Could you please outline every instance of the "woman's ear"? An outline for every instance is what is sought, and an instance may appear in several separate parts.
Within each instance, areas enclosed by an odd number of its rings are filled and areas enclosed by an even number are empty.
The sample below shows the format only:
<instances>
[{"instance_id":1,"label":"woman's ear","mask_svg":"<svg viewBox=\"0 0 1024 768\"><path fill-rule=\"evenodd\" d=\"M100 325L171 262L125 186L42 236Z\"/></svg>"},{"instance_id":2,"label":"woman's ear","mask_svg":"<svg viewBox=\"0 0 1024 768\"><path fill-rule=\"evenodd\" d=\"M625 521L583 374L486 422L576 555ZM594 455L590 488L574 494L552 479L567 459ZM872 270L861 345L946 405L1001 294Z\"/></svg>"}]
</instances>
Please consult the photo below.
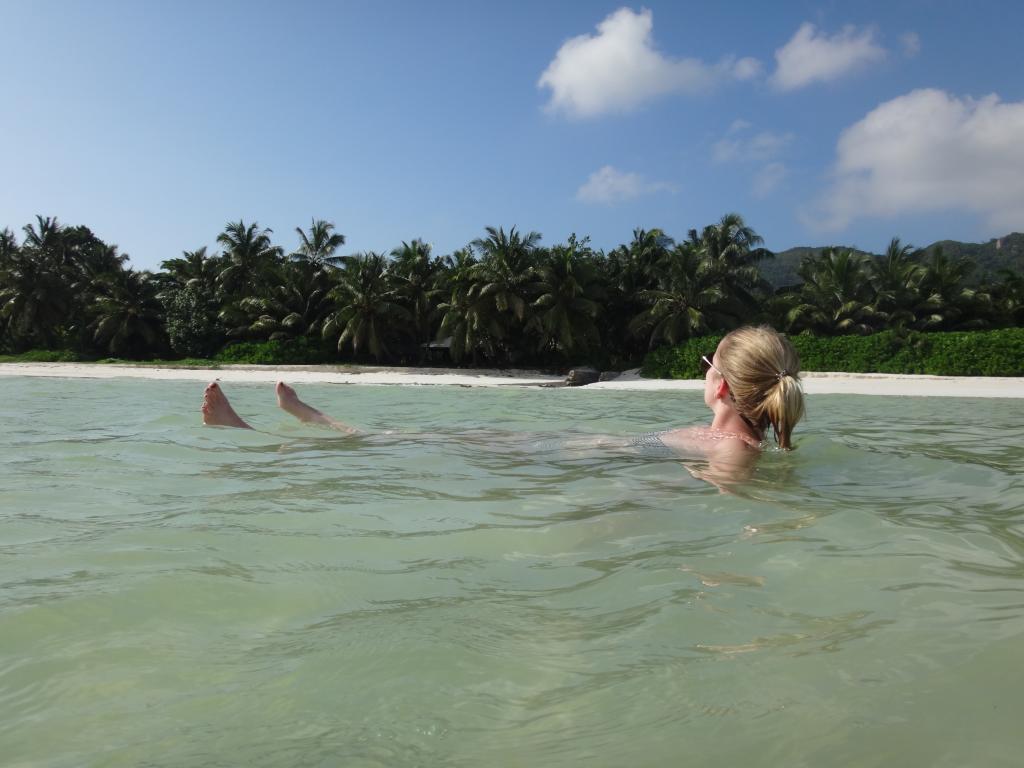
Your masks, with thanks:
<instances>
[{"instance_id":1,"label":"woman's ear","mask_svg":"<svg viewBox=\"0 0 1024 768\"><path fill-rule=\"evenodd\" d=\"M720 399L725 399L729 392L729 388L728 384L723 377L721 382L716 390L716 396Z\"/></svg>"}]
</instances>

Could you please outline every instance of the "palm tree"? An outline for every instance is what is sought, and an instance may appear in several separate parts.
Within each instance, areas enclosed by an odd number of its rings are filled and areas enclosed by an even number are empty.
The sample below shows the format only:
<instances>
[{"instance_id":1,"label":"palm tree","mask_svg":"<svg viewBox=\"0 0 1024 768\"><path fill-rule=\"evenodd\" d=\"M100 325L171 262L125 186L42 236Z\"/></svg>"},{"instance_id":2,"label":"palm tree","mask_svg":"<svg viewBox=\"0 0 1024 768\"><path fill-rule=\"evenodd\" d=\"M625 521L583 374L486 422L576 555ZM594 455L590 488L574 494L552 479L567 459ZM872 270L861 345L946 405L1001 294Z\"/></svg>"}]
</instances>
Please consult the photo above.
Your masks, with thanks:
<instances>
[{"instance_id":1,"label":"palm tree","mask_svg":"<svg viewBox=\"0 0 1024 768\"><path fill-rule=\"evenodd\" d=\"M537 279L534 288L539 295L533 302L534 313L532 319L535 329L539 331L538 351L558 352L568 360L588 355L600 347L600 334L595 320L601 309L600 299L604 293L586 241L578 242L573 234L566 246L555 246L536 269Z\"/></svg>"},{"instance_id":2,"label":"palm tree","mask_svg":"<svg viewBox=\"0 0 1024 768\"><path fill-rule=\"evenodd\" d=\"M517 331L521 335L527 324L527 313L535 272L537 246L541 238L540 234L532 231L523 237L513 226L507 234L502 228L486 227L487 237L475 240L472 245L480 254L480 261L476 268L476 281L471 289L469 298L475 301L478 312L485 316L483 324L492 330L499 349L508 360L516 360L522 353L521 337L516 339Z\"/></svg>"},{"instance_id":3,"label":"palm tree","mask_svg":"<svg viewBox=\"0 0 1024 768\"><path fill-rule=\"evenodd\" d=\"M689 232L689 241L693 244L709 258L723 262L735 267L749 266L774 255L769 251L760 247L764 240L751 228L746 225L742 217L736 212L725 214L717 224L708 225L698 234L693 228Z\"/></svg>"},{"instance_id":4,"label":"palm tree","mask_svg":"<svg viewBox=\"0 0 1024 768\"><path fill-rule=\"evenodd\" d=\"M99 279L96 284L97 296L92 306L93 318L89 326L93 341L111 355L129 357L150 355L154 351L164 346L163 325L163 309L157 295L159 289L149 273L126 269L119 272L108 273Z\"/></svg>"},{"instance_id":5,"label":"palm tree","mask_svg":"<svg viewBox=\"0 0 1024 768\"><path fill-rule=\"evenodd\" d=\"M349 346L357 357L366 351L378 362L389 354L388 344L396 334L398 323L411 323L411 313L398 302L390 280L387 259L381 254L370 252L365 254L345 257L332 298L337 302L337 309L326 318L322 332L323 338L336 339L339 353Z\"/></svg>"},{"instance_id":6,"label":"palm tree","mask_svg":"<svg viewBox=\"0 0 1024 768\"><path fill-rule=\"evenodd\" d=\"M470 247L465 247L442 259L442 271L439 277L439 295L448 295L448 300L439 304L437 308L442 317L437 335L439 341L449 340L449 349L453 362L460 363L467 353L472 356L473 364L477 362L477 353L494 354L491 345L492 334L501 331L495 327L488 329L484 327L485 316L479 312L479 302L473 297L473 288L476 282L478 262ZM494 326L493 312L490 321Z\"/></svg>"},{"instance_id":7,"label":"palm tree","mask_svg":"<svg viewBox=\"0 0 1024 768\"><path fill-rule=\"evenodd\" d=\"M915 260L917 253L911 244L903 245L899 239L894 237L881 257L872 261L870 267L870 278L875 291L874 309L889 325L899 327L913 323L915 318L914 307L919 300L921 280L925 271Z\"/></svg>"},{"instance_id":8,"label":"palm tree","mask_svg":"<svg viewBox=\"0 0 1024 768\"><path fill-rule=\"evenodd\" d=\"M997 306L1002 322L1015 325L1024 325L1024 275L1009 268L1003 268L999 270L1000 281L991 286L990 293Z\"/></svg>"},{"instance_id":9,"label":"palm tree","mask_svg":"<svg viewBox=\"0 0 1024 768\"><path fill-rule=\"evenodd\" d=\"M329 266L339 266L341 257L335 256L337 249L344 245L346 239L343 234L334 232L335 227L333 223L320 219L312 219L308 233L297 226L295 230L300 239L299 247L289 256L293 261L306 262L319 269L324 269Z\"/></svg>"},{"instance_id":10,"label":"palm tree","mask_svg":"<svg viewBox=\"0 0 1024 768\"><path fill-rule=\"evenodd\" d=\"M629 324L646 306L641 298L643 292L657 287L660 265L675 242L660 229L647 230L636 228L630 243L612 250L603 264L608 293L605 310L601 319L603 335L613 357L622 357L630 361L641 352L642 348L631 341L634 337L628 330Z\"/></svg>"},{"instance_id":11,"label":"palm tree","mask_svg":"<svg viewBox=\"0 0 1024 768\"><path fill-rule=\"evenodd\" d=\"M4 322L8 337L15 349L26 349L35 346L51 348L57 344L70 312L71 298L60 272L28 251L18 251L8 255L0 276L0 317Z\"/></svg>"},{"instance_id":12,"label":"palm tree","mask_svg":"<svg viewBox=\"0 0 1024 768\"><path fill-rule=\"evenodd\" d=\"M636 297L641 291L654 287L661 263L675 242L660 229L645 230L637 227L633 232L633 239L630 244L618 247L610 253L607 260L613 292L623 299L630 300Z\"/></svg>"},{"instance_id":13,"label":"palm tree","mask_svg":"<svg viewBox=\"0 0 1024 768\"><path fill-rule=\"evenodd\" d=\"M182 251L182 257L163 261L161 265L163 272L158 275L161 281L169 286L180 288L188 286L197 286L208 290L212 294L216 286L218 276L223 268L222 259L218 256L208 256L206 246L204 246L192 251Z\"/></svg>"},{"instance_id":14,"label":"palm tree","mask_svg":"<svg viewBox=\"0 0 1024 768\"><path fill-rule=\"evenodd\" d=\"M155 276L154 281L161 287L158 296L165 308L166 328L171 348L179 354L203 356L213 353L224 341L224 330L217 318L222 308L217 296L218 278L224 266L224 259L218 255L208 256L206 246L190 251L183 251L181 257L164 261L162 267L164 271Z\"/></svg>"},{"instance_id":15,"label":"palm tree","mask_svg":"<svg viewBox=\"0 0 1024 768\"><path fill-rule=\"evenodd\" d=\"M426 345L433 336L434 321L437 311L434 300L440 293L437 283L443 266L439 260L432 258L430 245L417 238L408 243L403 241L401 246L391 252L392 261L391 272L396 283L398 299L410 313L412 318L411 336L417 347L418 356L421 362L426 353Z\"/></svg>"},{"instance_id":16,"label":"palm tree","mask_svg":"<svg viewBox=\"0 0 1024 768\"><path fill-rule=\"evenodd\" d=\"M675 248L661 260L657 287L641 291L639 298L647 307L630 321L629 330L634 336L648 338L647 349L653 349L663 342L674 346L691 337L706 333L724 321L723 306L728 294L721 281L719 266L709 259L691 242Z\"/></svg>"},{"instance_id":17,"label":"palm tree","mask_svg":"<svg viewBox=\"0 0 1024 768\"><path fill-rule=\"evenodd\" d=\"M62 227L56 217L45 217L36 215L36 226L31 223L22 228L24 233L23 247L40 251L53 253L60 250Z\"/></svg>"},{"instance_id":18,"label":"palm tree","mask_svg":"<svg viewBox=\"0 0 1024 768\"><path fill-rule=\"evenodd\" d=\"M24 227L24 242L16 251L10 248L14 241L9 232L2 238L7 254L0 267L3 273L0 283L0 312L13 346L21 348L34 345L49 347L76 345L86 348L92 344L92 333L89 328L93 316L92 307L105 291L104 281L117 281L124 272L128 256L118 252L117 245L107 245L84 226L65 227L56 218L37 216L35 222Z\"/></svg>"},{"instance_id":19,"label":"palm tree","mask_svg":"<svg viewBox=\"0 0 1024 768\"><path fill-rule=\"evenodd\" d=\"M64 245L61 226L55 218L37 216L37 227L30 224L22 228L25 235L21 248L12 247L13 236L4 237L6 256L0 269L0 318L4 321L11 344L18 350L37 346L52 348L64 345L80 315L80 298L71 287L78 283L77 267Z\"/></svg>"},{"instance_id":20,"label":"palm tree","mask_svg":"<svg viewBox=\"0 0 1024 768\"><path fill-rule=\"evenodd\" d=\"M17 241L13 232L8 228L4 228L0 233L0 267L7 263L8 260L19 248Z\"/></svg>"},{"instance_id":21,"label":"palm tree","mask_svg":"<svg viewBox=\"0 0 1024 768\"><path fill-rule=\"evenodd\" d=\"M758 262L774 257L772 252L762 247L763 239L736 213L728 213L716 224L707 226L698 234L696 230L689 230L688 244L709 262L709 269L714 271L724 290L723 310L729 313L735 323L748 321L751 315L771 292L771 286L762 276L757 267Z\"/></svg>"},{"instance_id":22,"label":"palm tree","mask_svg":"<svg viewBox=\"0 0 1024 768\"><path fill-rule=\"evenodd\" d=\"M651 286L652 281L656 280L658 266L675 242L659 228L649 230L638 228L633 230L633 239L629 245L618 250L615 255L619 269L618 273L623 289L630 293L634 293Z\"/></svg>"},{"instance_id":23,"label":"palm tree","mask_svg":"<svg viewBox=\"0 0 1024 768\"><path fill-rule=\"evenodd\" d=\"M282 248L273 245L270 237L272 230L259 228L256 222L246 226L243 220L227 223L224 231L216 239L223 248L226 262L217 279L225 296L238 299L248 295L258 295L265 286L273 282L275 270L282 258Z\"/></svg>"},{"instance_id":24,"label":"palm tree","mask_svg":"<svg viewBox=\"0 0 1024 768\"><path fill-rule=\"evenodd\" d=\"M975 267L974 262L968 259L950 260L938 246L931 252L929 261L925 263L920 281L920 302L916 308L915 328L926 330L976 329L988 326L988 318L993 312L992 299L990 294L970 288L964 284Z\"/></svg>"},{"instance_id":25,"label":"palm tree","mask_svg":"<svg viewBox=\"0 0 1024 768\"><path fill-rule=\"evenodd\" d=\"M873 288L868 278L868 263L865 258L847 250L842 251L827 247L818 256L805 257L797 271L804 281L793 297L795 304L786 317L789 332L811 331L825 335L840 334L869 334L873 329L872 324L875 319Z\"/></svg>"},{"instance_id":26,"label":"palm tree","mask_svg":"<svg viewBox=\"0 0 1024 768\"><path fill-rule=\"evenodd\" d=\"M222 320L231 326L228 332L229 336L282 340L297 338L303 336L320 336L326 318L335 307L330 295L331 285L324 273L308 262L296 262L282 266L280 273L280 283L270 287L267 295L244 298L221 313Z\"/></svg>"},{"instance_id":27,"label":"palm tree","mask_svg":"<svg viewBox=\"0 0 1024 768\"><path fill-rule=\"evenodd\" d=\"M129 260L129 256L119 252L117 246L104 243L96 238L91 231L84 227L76 227L65 231L66 239L77 252L77 272L86 284L103 276L123 271Z\"/></svg>"},{"instance_id":28,"label":"palm tree","mask_svg":"<svg viewBox=\"0 0 1024 768\"><path fill-rule=\"evenodd\" d=\"M488 236L474 241L473 246L480 254L480 262L477 269L478 281L477 295L488 303L492 303L499 313L511 313L520 322L524 321L527 305L525 288L531 281L536 260L535 254L541 235L536 232L530 232L524 238L513 226L507 235L502 228L486 227Z\"/></svg>"},{"instance_id":29,"label":"palm tree","mask_svg":"<svg viewBox=\"0 0 1024 768\"><path fill-rule=\"evenodd\" d=\"M0 296L3 296L9 281L8 272L15 265L20 249L14 234L6 227L0 233ZM7 350L12 342L8 321L2 315L2 305L0 305L0 350Z\"/></svg>"}]
</instances>

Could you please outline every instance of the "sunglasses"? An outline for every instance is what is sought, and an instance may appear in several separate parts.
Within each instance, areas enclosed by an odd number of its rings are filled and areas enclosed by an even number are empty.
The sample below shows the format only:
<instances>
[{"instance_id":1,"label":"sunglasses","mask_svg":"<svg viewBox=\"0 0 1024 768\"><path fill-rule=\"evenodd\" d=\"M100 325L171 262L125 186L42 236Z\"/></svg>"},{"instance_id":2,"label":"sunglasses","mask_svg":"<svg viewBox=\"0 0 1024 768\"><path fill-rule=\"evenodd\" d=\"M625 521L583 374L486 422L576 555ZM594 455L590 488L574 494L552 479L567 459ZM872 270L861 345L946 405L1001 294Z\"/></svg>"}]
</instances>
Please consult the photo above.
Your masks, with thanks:
<instances>
[{"instance_id":1,"label":"sunglasses","mask_svg":"<svg viewBox=\"0 0 1024 768\"><path fill-rule=\"evenodd\" d=\"M724 378L724 375L718 367L714 365L711 360L711 356L702 355L700 359L700 367L702 373L706 374L709 369L713 369Z\"/></svg>"}]
</instances>

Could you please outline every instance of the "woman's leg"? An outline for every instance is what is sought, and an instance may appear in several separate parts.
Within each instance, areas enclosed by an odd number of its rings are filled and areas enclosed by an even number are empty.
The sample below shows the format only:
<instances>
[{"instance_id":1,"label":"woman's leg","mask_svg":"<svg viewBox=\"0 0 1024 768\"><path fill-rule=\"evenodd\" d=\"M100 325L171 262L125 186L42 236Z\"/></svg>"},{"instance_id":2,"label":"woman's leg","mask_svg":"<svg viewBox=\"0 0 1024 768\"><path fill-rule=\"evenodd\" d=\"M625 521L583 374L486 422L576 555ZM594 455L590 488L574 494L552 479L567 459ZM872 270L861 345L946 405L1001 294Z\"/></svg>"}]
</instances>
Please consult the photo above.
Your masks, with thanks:
<instances>
[{"instance_id":1,"label":"woman's leg","mask_svg":"<svg viewBox=\"0 0 1024 768\"><path fill-rule=\"evenodd\" d=\"M305 423L312 423L349 434L359 434L360 430L349 426L326 415L317 409L305 403L299 399L294 389L280 380L275 387L279 406L287 412Z\"/></svg>"}]
</instances>

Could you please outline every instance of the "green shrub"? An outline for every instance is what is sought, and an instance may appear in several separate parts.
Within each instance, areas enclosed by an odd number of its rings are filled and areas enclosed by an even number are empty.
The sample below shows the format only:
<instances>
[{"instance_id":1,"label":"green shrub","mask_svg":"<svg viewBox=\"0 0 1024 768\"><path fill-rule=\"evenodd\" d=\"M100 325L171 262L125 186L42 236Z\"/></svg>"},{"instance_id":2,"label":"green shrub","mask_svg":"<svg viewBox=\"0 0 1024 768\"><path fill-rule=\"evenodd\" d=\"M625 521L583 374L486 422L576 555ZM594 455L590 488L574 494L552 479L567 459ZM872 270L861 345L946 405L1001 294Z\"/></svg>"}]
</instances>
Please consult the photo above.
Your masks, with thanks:
<instances>
[{"instance_id":1,"label":"green shrub","mask_svg":"<svg viewBox=\"0 0 1024 768\"><path fill-rule=\"evenodd\" d=\"M686 343L676 347L666 347L654 350L646 356L640 373L644 376L655 378L674 378L685 379L702 378L700 359L702 355L712 356L723 336L721 334L688 339Z\"/></svg>"},{"instance_id":2,"label":"green shrub","mask_svg":"<svg viewBox=\"0 0 1024 768\"><path fill-rule=\"evenodd\" d=\"M956 332L929 334L928 356L924 364L924 373L943 375L1024 376L1024 328L1014 328L983 332Z\"/></svg>"},{"instance_id":3,"label":"green shrub","mask_svg":"<svg viewBox=\"0 0 1024 768\"><path fill-rule=\"evenodd\" d=\"M79 353L71 350L30 350L20 353L0 356L0 362L42 363L57 362L82 362L89 359Z\"/></svg>"},{"instance_id":4,"label":"green shrub","mask_svg":"<svg viewBox=\"0 0 1024 768\"><path fill-rule=\"evenodd\" d=\"M210 354L224 342L224 336L216 320L216 310L212 299L204 294L200 288L193 286L183 288L167 290L162 297L166 312L166 328L171 349L181 356L204 357Z\"/></svg>"},{"instance_id":5,"label":"green shrub","mask_svg":"<svg viewBox=\"0 0 1024 768\"><path fill-rule=\"evenodd\" d=\"M818 337L806 334L790 337L801 359L801 368L806 371L918 374L954 376L1024 376L1024 327L989 331L928 333L885 331L867 336ZM699 356L713 352L722 337L716 335L692 339L680 346L655 350L648 354L642 368L642 375L660 378L701 378Z\"/></svg>"},{"instance_id":6,"label":"green shrub","mask_svg":"<svg viewBox=\"0 0 1024 768\"><path fill-rule=\"evenodd\" d=\"M236 342L225 347L215 355L215 360L220 363L251 364L261 365L318 364L336 362L336 354L331 343L326 345L319 340L306 337L301 337L296 339L259 342Z\"/></svg>"}]
</instances>

